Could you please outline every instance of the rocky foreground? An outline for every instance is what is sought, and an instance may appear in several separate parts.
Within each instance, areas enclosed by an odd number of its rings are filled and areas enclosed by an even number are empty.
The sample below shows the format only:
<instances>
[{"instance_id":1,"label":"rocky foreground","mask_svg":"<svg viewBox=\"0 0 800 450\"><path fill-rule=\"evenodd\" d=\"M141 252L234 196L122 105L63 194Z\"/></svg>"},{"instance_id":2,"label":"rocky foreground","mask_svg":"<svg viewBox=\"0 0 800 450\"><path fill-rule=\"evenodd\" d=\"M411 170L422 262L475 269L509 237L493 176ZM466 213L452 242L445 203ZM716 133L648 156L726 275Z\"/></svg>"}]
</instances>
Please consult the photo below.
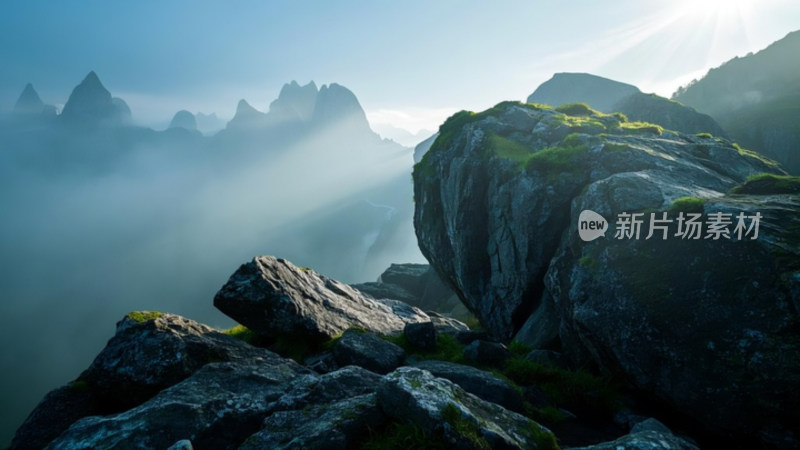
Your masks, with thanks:
<instances>
[{"instance_id":1,"label":"rocky foreground","mask_svg":"<svg viewBox=\"0 0 800 450\"><path fill-rule=\"evenodd\" d=\"M227 331L216 330L177 315L135 311L122 319L107 346L77 379L47 395L17 432L11 448L244 448L499 448L558 449L559 438L539 422L581 429L581 408L591 411L586 417L605 417L607 423L589 434L589 440L623 436L616 441L587 448L611 448L635 441L637 448L654 448L667 442L675 448L696 448L692 442L676 436L661 423L625 410L620 413L607 391L608 381L566 368L558 354L493 343L484 332L469 330L463 323L392 300L379 300L284 260L264 256L241 266L216 296L214 305L244 324ZM556 406L571 406L574 412Z\"/></svg>"}]
</instances>

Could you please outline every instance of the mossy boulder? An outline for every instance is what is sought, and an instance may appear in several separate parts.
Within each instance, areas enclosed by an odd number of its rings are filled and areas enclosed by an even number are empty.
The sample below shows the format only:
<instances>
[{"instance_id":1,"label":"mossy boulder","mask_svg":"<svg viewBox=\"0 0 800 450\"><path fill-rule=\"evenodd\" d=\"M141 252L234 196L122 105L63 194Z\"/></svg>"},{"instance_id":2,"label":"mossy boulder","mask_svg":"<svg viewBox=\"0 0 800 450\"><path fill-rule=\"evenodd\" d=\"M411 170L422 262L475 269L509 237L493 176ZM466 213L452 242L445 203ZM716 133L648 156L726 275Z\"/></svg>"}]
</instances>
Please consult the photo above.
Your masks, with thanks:
<instances>
[{"instance_id":1,"label":"mossy boulder","mask_svg":"<svg viewBox=\"0 0 800 450\"><path fill-rule=\"evenodd\" d=\"M538 105L504 103L483 113L462 115L462 121L446 122L440 131L449 140L436 143L415 169L415 227L422 251L445 282L449 283L495 338L560 348L576 364L590 364L620 375L635 390L691 418L711 433L756 441L764 430L790 426L798 421L800 374L800 206L793 182L774 162L722 139L680 133L575 106L562 109L576 116ZM712 213L726 215L731 222L727 237L712 240L705 229L698 240L677 237L678 215L699 214L705 222ZM578 218L582 210L592 210L611 222L605 236L586 243L578 235ZM621 213L640 213L644 224L638 238L616 239L616 220ZM761 216L758 239L736 235L737 216ZM665 229L648 230L651 216L673 219ZM547 164L528 163L546 157Z\"/></svg>"}]
</instances>

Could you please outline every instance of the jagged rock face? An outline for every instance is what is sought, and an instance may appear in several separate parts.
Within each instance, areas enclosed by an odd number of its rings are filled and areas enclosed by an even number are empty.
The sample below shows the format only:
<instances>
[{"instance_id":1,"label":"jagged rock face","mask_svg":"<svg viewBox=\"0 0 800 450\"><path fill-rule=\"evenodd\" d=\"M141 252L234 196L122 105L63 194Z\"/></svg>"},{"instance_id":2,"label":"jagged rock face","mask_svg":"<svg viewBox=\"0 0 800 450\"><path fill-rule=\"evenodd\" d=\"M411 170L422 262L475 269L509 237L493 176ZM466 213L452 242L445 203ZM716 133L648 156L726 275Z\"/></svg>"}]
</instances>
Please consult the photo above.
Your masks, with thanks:
<instances>
[{"instance_id":1,"label":"jagged rock face","mask_svg":"<svg viewBox=\"0 0 800 450\"><path fill-rule=\"evenodd\" d=\"M402 422L415 424L430 434L443 434L445 441L457 448L494 448L521 449L554 448L555 440L550 431L530 419L472 395L450 381L442 378L436 378L429 372L413 367L402 367L386 376L378 389L378 401L385 414Z\"/></svg>"},{"instance_id":2,"label":"jagged rock face","mask_svg":"<svg viewBox=\"0 0 800 450\"><path fill-rule=\"evenodd\" d=\"M407 323L431 321L430 317L420 310L398 301L386 299L376 300L364 295L347 285L320 275L309 269L300 268L285 260L262 255L241 266L215 296L214 305L224 313L254 331L267 337L275 337L283 335L307 337L311 341L323 341L335 337L350 327L358 327L380 334L399 334Z\"/></svg>"},{"instance_id":3,"label":"jagged rock face","mask_svg":"<svg viewBox=\"0 0 800 450\"><path fill-rule=\"evenodd\" d=\"M189 130L197 130L197 122L195 116L190 112L186 110L181 110L176 113L170 123L169 128L183 128Z\"/></svg>"},{"instance_id":4,"label":"jagged rock face","mask_svg":"<svg viewBox=\"0 0 800 450\"><path fill-rule=\"evenodd\" d=\"M738 196L726 194L750 175L763 172L781 173L774 165L723 141L651 129L632 132L616 116L593 114L566 116L555 110L506 102L482 114L459 113L442 126L437 142L415 170L415 225L422 253L496 337L509 340L521 329L552 328L545 334L557 337L569 356L624 373L633 385L721 433L757 433L760 426L772 420L788 424L798 406L796 373L800 373L800 343L797 332L800 208L796 196ZM614 240L614 219L619 212L666 211L678 197L707 198L703 212L762 213L761 235L754 242L667 239L636 240ZM605 237L585 244L576 234L578 214L589 208L613 222Z\"/></svg>"},{"instance_id":5,"label":"jagged rock face","mask_svg":"<svg viewBox=\"0 0 800 450\"><path fill-rule=\"evenodd\" d=\"M614 105L624 98L635 93L640 93L639 89L632 85L585 73L555 73L552 78L539 86L527 99L527 103L539 103L557 106L562 104L580 102L587 103L594 108L604 112L612 112Z\"/></svg>"},{"instance_id":6,"label":"jagged rock face","mask_svg":"<svg viewBox=\"0 0 800 450\"><path fill-rule=\"evenodd\" d=\"M80 84L74 88L60 116L62 120L72 124L102 125L116 125L122 123L125 116L130 114L130 110L113 101L111 94L103 85L95 73L91 71Z\"/></svg>"}]
</instances>

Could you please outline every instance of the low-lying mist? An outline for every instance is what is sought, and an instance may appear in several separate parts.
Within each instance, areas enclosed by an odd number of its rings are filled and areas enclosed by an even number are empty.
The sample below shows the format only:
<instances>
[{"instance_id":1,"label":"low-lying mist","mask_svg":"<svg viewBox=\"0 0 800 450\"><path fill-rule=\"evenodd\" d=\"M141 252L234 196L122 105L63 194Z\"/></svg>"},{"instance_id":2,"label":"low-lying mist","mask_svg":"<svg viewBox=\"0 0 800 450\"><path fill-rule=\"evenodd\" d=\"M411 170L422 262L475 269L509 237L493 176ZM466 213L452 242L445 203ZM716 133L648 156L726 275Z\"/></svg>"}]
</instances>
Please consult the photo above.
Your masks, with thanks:
<instances>
[{"instance_id":1,"label":"low-lying mist","mask_svg":"<svg viewBox=\"0 0 800 450\"><path fill-rule=\"evenodd\" d=\"M212 307L214 293L240 264L259 254L272 254L346 282L372 281L392 262L424 262L414 239L410 150L371 134L357 133L345 122L291 134L223 131L210 139L182 128L159 132L133 127L109 129L41 127L20 138L19 127L0 132L0 206L3 212L0 236L0 283L2 290L0 340L6 344L0 360L1 442L9 442L14 430L47 391L77 377L113 334L115 322L132 310L156 310L175 313L224 329L233 323Z\"/></svg>"}]
</instances>

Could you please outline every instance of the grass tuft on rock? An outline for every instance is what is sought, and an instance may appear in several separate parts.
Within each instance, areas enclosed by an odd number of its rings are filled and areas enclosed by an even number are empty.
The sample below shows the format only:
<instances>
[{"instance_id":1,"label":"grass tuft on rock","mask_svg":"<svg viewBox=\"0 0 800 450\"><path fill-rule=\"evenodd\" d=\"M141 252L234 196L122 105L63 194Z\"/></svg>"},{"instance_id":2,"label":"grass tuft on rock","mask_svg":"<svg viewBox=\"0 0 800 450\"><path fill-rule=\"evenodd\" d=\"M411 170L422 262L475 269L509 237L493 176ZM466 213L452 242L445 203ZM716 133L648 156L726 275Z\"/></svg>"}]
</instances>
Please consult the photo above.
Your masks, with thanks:
<instances>
[{"instance_id":1,"label":"grass tuft on rock","mask_svg":"<svg viewBox=\"0 0 800 450\"><path fill-rule=\"evenodd\" d=\"M749 176L743 185L734 187L731 191L732 194L769 195L792 194L800 194L800 177L794 176L777 175L768 173L763 173Z\"/></svg>"},{"instance_id":2,"label":"grass tuft on rock","mask_svg":"<svg viewBox=\"0 0 800 450\"><path fill-rule=\"evenodd\" d=\"M492 448L487 441L480 435L480 429L475 423L463 418L460 410L454 403L450 403L442 409L441 414L442 418L449 424L458 435L469 442L472 449L484 449L488 450Z\"/></svg>"},{"instance_id":3,"label":"grass tuft on rock","mask_svg":"<svg viewBox=\"0 0 800 450\"><path fill-rule=\"evenodd\" d=\"M135 311L127 314L126 317L134 322L141 323L157 319L165 314L164 313L155 311Z\"/></svg>"},{"instance_id":4,"label":"grass tuft on rock","mask_svg":"<svg viewBox=\"0 0 800 450\"><path fill-rule=\"evenodd\" d=\"M673 201L669 208L670 212L699 213L703 213L703 208L706 201L707 200L696 197L687 196L685 197L680 197Z\"/></svg>"},{"instance_id":5,"label":"grass tuft on rock","mask_svg":"<svg viewBox=\"0 0 800 450\"><path fill-rule=\"evenodd\" d=\"M507 362L503 373L514 382L522 386L535 385L542 389L553 404L570 410L609 414L619 408L619 394L616 386L611 378L596 376L585 370L571 371L557 367L544 365L520 358L513 358Z\"/></svg>"}]
</instances>

